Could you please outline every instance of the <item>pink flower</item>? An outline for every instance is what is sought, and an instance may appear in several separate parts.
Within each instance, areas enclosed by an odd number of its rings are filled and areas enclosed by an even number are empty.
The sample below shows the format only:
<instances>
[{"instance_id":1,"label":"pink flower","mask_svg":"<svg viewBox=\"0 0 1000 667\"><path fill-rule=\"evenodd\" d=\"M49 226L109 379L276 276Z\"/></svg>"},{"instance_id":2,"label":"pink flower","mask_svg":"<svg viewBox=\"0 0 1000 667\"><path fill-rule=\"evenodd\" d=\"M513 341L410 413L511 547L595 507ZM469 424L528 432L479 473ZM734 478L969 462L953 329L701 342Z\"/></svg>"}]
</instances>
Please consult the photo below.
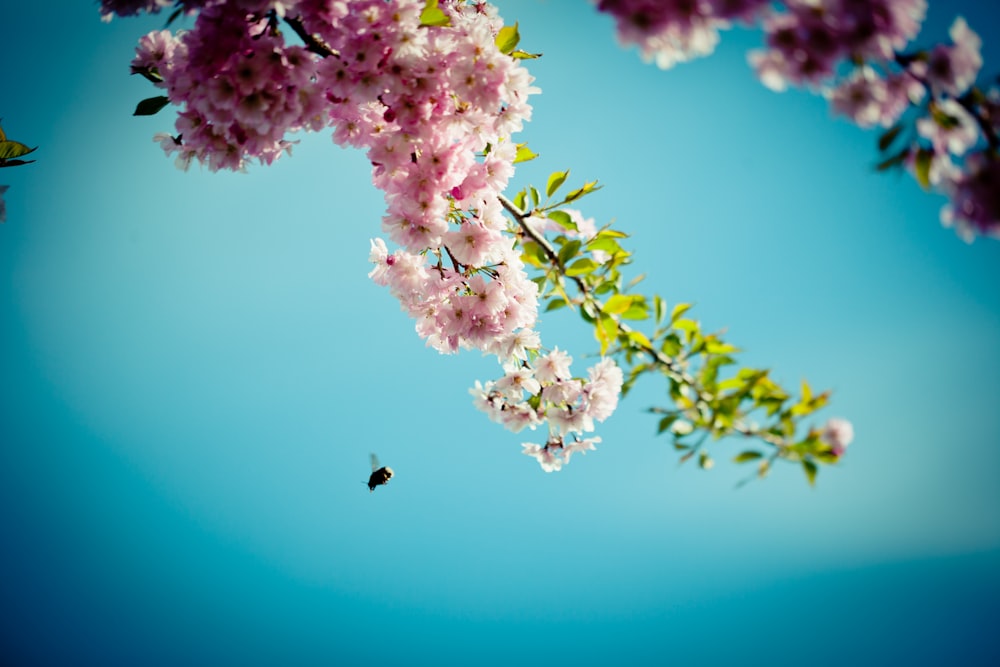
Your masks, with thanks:
<instances>
[{"instance_id":1,"label":"pink flower","mask_svg":"<svg viewBox=\"0 0 1000 667\"><path fill-rule=\"evenodd\" d=\"M932 142L936 152L941 153L947 152L957 156L962 155L977 142L979 135L978 126L974 117L954 99L944 99L931 104L931 116L918 119L916 125L918 133Z\"/></svg>"},{"instance_id":2,"label":"pink flower","mask_svg":"<svg viewBox=\"0 0 1000 667\"><path fill-rule=\"evenodd\" d=\"M845 452L847 447L852 441L854 437L854 433L852 424L846 420L838 418L832 418L827 421L820 437L830 446L832 451L835 456L842 456Z\"/></svg>"},{"instance_id":3,"label":"pink flower","mask_svg":"<svg viewBox=\"0 0 1000 667\"><path fill-rule=\"evenodd\" d=\"M917 61L910 67L917 75L925 78L935 92L942 91L955 97L962 96L974 83L982 65L981 48L981 40L977 34L970 29L962 17L957 17L949 31L953 42L952 46L939 45L931 51L926 62Z\"/></svg>"},{"instance_id":4,"label":"pink flower","mask_svg":"<svg viewBox=\"0 0 1000 667\"><path fill-rule=\"evenodd\" d=\"M881 78L867 65L855 69L852 74L835 88L826 94L834 111L848 117L858 125L867 128L882 122L884 109L888 99L888 87L885 80Z\"/></svg>"},{"instance_id":5,"label":"pink flower","mask_svg":"<svg viewBox=\"0 0 1000 667\"><path fill-rule=\"evenodd\" d=\"M952 200L942 209L941 220L947 226L954 226L961 237L970 243L977 233L1000 238L1000 160L984 152L976 152L966 157L965 172L944 188Z\"/></svg>"},{"instance_id":6,"label":"pink flower","mask_svg":"<svg viewBox=\"0 0 1000 667\"><path fill-rule=\"evenodd\" d=\"M573 358L555 346L551 352L540 357L535 364L535 373L538 380L544 383L552 383L561 380L569 379L571 375L569 368Z\"/></svg>"},{"instance_id":7,"label":"pink flower","mask_svg":"<svg viewBox=\"0 0 1000 667\"><path fill-rule=\"evenodd\" d=\"M534 457L539 463L545 472L551 472L560 470L563 464L563 460L556 455L555 450L551 448L547 445L543 447L534 443L522 443L523 450L523 454Z\"/></svg>"}]
</instances>

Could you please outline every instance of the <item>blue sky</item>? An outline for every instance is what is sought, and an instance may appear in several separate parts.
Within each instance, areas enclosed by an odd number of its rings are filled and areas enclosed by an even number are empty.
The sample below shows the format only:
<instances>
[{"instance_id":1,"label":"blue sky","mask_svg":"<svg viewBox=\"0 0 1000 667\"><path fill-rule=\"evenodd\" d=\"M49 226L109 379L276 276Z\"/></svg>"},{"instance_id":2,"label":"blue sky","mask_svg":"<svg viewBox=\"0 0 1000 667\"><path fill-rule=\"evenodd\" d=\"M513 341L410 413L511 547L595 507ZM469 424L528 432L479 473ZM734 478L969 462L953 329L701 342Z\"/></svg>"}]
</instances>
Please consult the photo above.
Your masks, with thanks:
<instances>
[{"instance_id":1,"label":"blue sky","mask_svg":"<svg viewBox=\"0 0 1000 667\"><path fill-rule=\"evenodd\" d=\"M643 382L600 429L601 448L551 476L519 453L522 436L505 432L473 409L467 387L497 374L496 362L473 353L445 358L426 348L389 294L368 281L367 249L384 209L362 154L334 147L327 134L303 136L292 158L242 174L177 171L150 137L173 126L171 113L133 119L134 103L155 93L127 69L137 37L162 25L162 17L100 22L92 2L18 3L5 9L2 124L10 138L41 146L31 166L3 170L9 221L0 228L0 565L0 661L11 664L467 665L616 664L996 664L1000 657L1000 440L997 436L1000 243L982 239L968 246L937 221L942 198L925 194L908 178L873 174L875 137L832 117L823 100L802 92L772 93L756 82L744 58L760 36L730 31L712 57L663 72L614 44L611 21L579 2L504 1L503 16L520 24L524 49L545 53L530 65L540 89L533 120L519 137L543 157L518 169L515 184L542 184L550 171L570 168L577 181L599 179L605 188L582 202L585 215L630 231L636 270L670 303L691 302L706 328L726 328L746 364L769 367L781 382L834 389L833 414L853 420L857 436L844 461L809 488L798 469L779 466L767 481L733 489L745 471L728 462L737 446L722 444L710 473L682 465L644 408L661 401L663 386ZM962 14L983 37L987 75L1000 70L996 6L971 1L933 4L920 43L944 39L953 14ZM542 317L542 339L583 359L597 348L584 326L560 312ZM370 495L364 485L371 450L397 472L391 483Z\"/></svg>"}]
</instances>

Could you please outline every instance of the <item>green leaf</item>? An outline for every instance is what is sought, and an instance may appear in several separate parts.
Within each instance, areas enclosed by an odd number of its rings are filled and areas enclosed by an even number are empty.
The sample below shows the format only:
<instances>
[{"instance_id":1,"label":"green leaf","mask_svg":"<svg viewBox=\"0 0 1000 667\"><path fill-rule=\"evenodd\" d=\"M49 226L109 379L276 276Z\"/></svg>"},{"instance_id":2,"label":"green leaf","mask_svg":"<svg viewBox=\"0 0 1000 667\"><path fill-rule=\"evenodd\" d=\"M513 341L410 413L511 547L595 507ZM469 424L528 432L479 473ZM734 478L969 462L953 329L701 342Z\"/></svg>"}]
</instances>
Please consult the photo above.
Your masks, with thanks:
<instances>
[{"instance_id":1,"label":"green leaf","mask_svg":"<svg viewBox=\"0 0 1000 667\"><path fill-rule=\"evenodd\" d=\"M601 345L601 352L602 356L606 353L611 341L614 341L618 335L618 323L613 319L609 317L601 317L595 324L595 336Z\"/></svg>"},{"instance_id":2,"label":"green leaf","mask_svg":"<svg viewBox=\"0 0 1000 667\"><path fill-rule=\"evenodd\" d=\"M546 188L546 193L547 197L551 197L566 180L570 172L567 170L562 172L554 172L549 177Z\"/></svg>"},{"instance_id":3,"label":"green leaf","mask_svg":"<svg viewBox=\"0 0 1000 667\"><path fill-rule=\"evenodd\" d=\"M612 255L623 250L620 245L614 238L608 237L603 237L599 236L587 243L587 249L592 251L597 250L603 251Z\"/></svg>"},{"instance_id":4,"label":"green leaf","mask_svg":"<svg viewBox=\"0 0 1000 667\"><path fill-rule=\"evenodd\" d=\"M661 344L661 351L669 357L674 358L678 356L683 346L677 334L672 333L667 336L665 336Z\"/></svg>"},{"instance_id":5,"label":"green leaf","mask_svg":"<svg viewBox=\"0 0 1000 667\"><path fill-rule=\"evenodd\" d=\"M35 151L39 147L30 148L24 144L16 141L6 140L0 141L0 160L7 160L21 157Z\"/></svg>"},{"instance_id":6,"label":"green leaf","mask_svg":"<svg viewBox=\"0 0 1000 667\"><path fill-rule=\"evenodd\" d=\"M540 53L536 54L529 53L519 49L514 51L510 54L513 58L521 60L524 59L536 59L542 56Z\"/></svg>"},{"instance_id":7,"label":"green leaf","mask_svg":"<svg viewBox=\"0 0 1000 667\"><path fill-rule=\"evenodd\" d=\"M815 481L817 473L817 466L812 460L803 460L802 463L803 469L811 486L815 486Z\"/></svg>"},{"instance_id":8,"label":"green leaf","mask_svg":"<svg viewBox=\"0 0 1000 667\"><path fill-rule=\"evenodd\" d=\"M578 228L575 222L574 223L569 214L564 211L557 210L549 213L547 217L555 222L565 229L573 231L578 231Z\"/></svg>"},{"instance_id":9,"label":"green leaf","mask_svg":"<svg viewBox=\"0 0 1000 667\"><path fill-rule=\"evenodd\" d=\"M761 453L754 451L748 450L741 453L734 457L733 461L736 463L743 463L759 459L763 456Z\"/></svg>"},{"instance_id":10,"label":"green leaf","mask_svg":"<svg viewBox=\"0 0 1000 667\"><path fill-rule=\"evenodd\" d=\"M526 143L516 144L517 150L513 164L515 164L532 160L538 157L538 154L534 153L531 149L529 149Z\"/></svg>"},{"instance_id":11,"label":"green leaf","mask_svg":"<svg viewBox=\"0 0 1000 667\"><path fill-rule=\"evenodd\" d=\"M609 298L602 307L603 312L614 315L617 315L623 313L632 305L633 297L628 295L616 294Z\"/></svg>"},{"instance_id":12,"label":"green leaf","mask_svg":"<svg viewBox=\"0 0 1000 667\"><path fill-rule=\"evenodd\" d=\"M903 128L901 124L897 124L892 127L880 135L878 142L878 149L883 152L886 151L900 134Z\"/></svg>"},{"instance_id":13,"label":"green leaf","mask_svg":"<svg viewBox=\"0 0 1000 667\"><path fill-rule=\"evenodd\" d=\"M597 181L584 183L584 186L576 190L571 191L566 197L564 201L566 202L570 202L580 198L600 188L597 187Z\"/></svg>"},{"instance_id":14,"label":"green leaf","mask_svg":"<svg viewBox=\"0 0 1000 667\"><path fill-rule=\"evenodd\" d=\"M580 241L575 239L566 242L559 251L558 255L560 263L565 266L571 259L577 256L582 245Z\"/></svg>"},{"instance_id":15,"label":"green leaf","mask_svg":"<svg viewBox=\"0 0 1000 667\"><path fill-rule=\"evenodd\" d=\"M708 340L705 349L709 354L726 354L738 352L740 350L731 344L715 340Z\"/></svg>"},{"instance_id":16,"label":"green leaf","mask_svg":"<svg viewBox=\"0 0 1000 667\"><path fill-rule=\"evenodd\" d=\"M677 320L673 323L674 328L691 333L696 333L699 329L699 325L696 321L685 318Z\"/></svg>"},{"instance_id":17,"label":"green leaf","mask_svg":"<svg viewBox=\"0 0 1000 667\"><path fill-rule=\"evenodd\" d=\"M533 207L537 207L540 202L540 196L538 190L533 186L529 186L529 192L533 203Z\"/></svg>"},{"instance_id":18,"label":"green leaf","mask_svg":"<svg viewBox=\"0 0 1000 667\"><path fill-rule=\"evenodd\" d=\"M653 345L646 335L638 331L630 331L628 334L628 340L634 345L649 350L653 349Z\"/></svg>"},{"instance_id":19,"label":"green leaf","mask_svg":"<svg viewBox=\"0 0 1000 667\"><path fill-rule=\"evenodd\" d=\"M676 415L667 415L659 420L658 428L657 429L657 433L660 434L668 430L673 423L679 417ZM687 449L687 447L685 446L682 448Z\"/></svg>"},{"instance_id":20,"label":"green leaf","mask_svg":"<svg viewBox=\"0 0 1000 667\"><path fill-rule=\"evenodd\" d=\"M138 103L133 114L135 116L146 116L155 114L169 104L169 98L166 96L157 96L145 99Z\"/></svg>"},{"instance_id":21,"label":"green leaf","mask_svg":"<svg viewBox=\"0 0 1000 667\"><path fill-rule=\"evenodd\" d=\"M655 321L658 323L662 321L665 314L666 302L658 295L654 295L654 305Z\"/></svg>"},{"instance_id":22,"label":"green leaf","mask_svg":"<svg viewBox=\"0 0 1000 667\"><path fill-rule=\"evenodd\" d=\"M581 258L572 263L566 270L566 275L572 277L580 276L590 273L599 266L597 263L587 257Z\"/></svg>"},{"instance_id":23,"label":"green leaf","mask_svg":"<svg viewBox=\"0 0 1000 667\"><path fill-rule=\"evenodd\" d=\"M932 151L925 149L920 149L917 153L915 158L914 169L915 175L918 182L924 190L930 189L930 168L933 155Z\"/></svg>"},{"instance_id":24,"label":"green leaf","mask_svg":"<svg viewBox=\"0 0 1000 667\"><path fill-rule=\"evenodd\" d=\"M649 315L648 307L644 301L640 300L634 300L631 306L621 314L621 319L632 320L643 320L648 319Z\"/></svg>"},{"instance_id":25,"label":"green leaf","mask_svg":"<svg viewBox=\"0 0 1000 667\"><path fill-rule=\"evenodd\" d=\"M425 7L421 14L420 21L422 26L432 26L443 27L451 25L449 17L439 7L438 0L426 0Z\"/></svg>"},{"instance_id":26,"label":"green leaf","mask_svg":"<svg viewBox=\"0 0 1000 667\"><path fill-rule=\"evenodd\" d=\"M878 171L882 172L897 167L901 166L909 155L910 151L909 147L906 147L888 158L878 163L875 168Z\"/></svg>"},{"instance_id":27,"label":"green leaf","mask_svg":"<svg viewBox=\"0 0 1000 667\"><path fill-rule=\"evenodd\" d=\"M520 36L518 30L518 24L516 23L512 26L506 26L499 31L495 40L498 48L503 54L512 54L520 40Z\"/></svg>"},{"instance_id":28,"label":"green leaf","mask_svg":"<svg viewBox=\"0 0 1000 667\"><path fill-rule=\"evenodd\" d=\"M516 208L524 212L525 207L526 195L526 191L522 189L514 197L513 202Z\"/></svg>"},{"instance_id":29,"label":"green leaf","mask_svg":"<svg viewBox=\"0 0 1000 667\"><path fill-rule=\"evenodd\" d=\"M545 311L553 311L565 307L567 304L566 300L561 298L552 298L547 305Z\"/></svg>"},{"instance_id":30,"label":"green leaf","mask_svg":"<svg viewBox=\"0 0 1000 667\"><path fill-rule=\"evenodd\" d=\"M685 313L692 307L692 304L686 303L678 303L673 309L671 315L671 322L675 322Z\"/></svg>"}]
</instances>

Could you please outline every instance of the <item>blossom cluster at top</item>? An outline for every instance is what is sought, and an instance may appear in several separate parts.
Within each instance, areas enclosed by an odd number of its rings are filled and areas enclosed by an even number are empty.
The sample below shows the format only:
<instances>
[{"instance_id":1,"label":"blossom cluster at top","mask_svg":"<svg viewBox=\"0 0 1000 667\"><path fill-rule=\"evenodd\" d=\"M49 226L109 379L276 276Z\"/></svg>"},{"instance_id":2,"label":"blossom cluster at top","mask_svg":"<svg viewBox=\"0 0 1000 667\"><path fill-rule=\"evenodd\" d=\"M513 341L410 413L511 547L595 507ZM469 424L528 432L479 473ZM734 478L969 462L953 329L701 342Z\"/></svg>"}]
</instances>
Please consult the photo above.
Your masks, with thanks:
<instances>
[{"instance_id":1,"label":"blossom cluster at top","mask_svg":"<svg viewBox=\"0 0 1000 667\"><path fill-rule=\"evenodd\" d=\"M581 391L524 402L502 388L541 371L531 364L546 357L533 327L537 316L538 286L528 279L498 199L513 172L517 149L511 138L530 117L529 95L538 92L520 61L498 48L497 35L504 25L492 5L441 0L435 21L422 20L429 3L419 0L185 0L184 10L199 10L192 30L182 32L154 31L141 39L131 68L163 88L170 102L180 107L175 135L157 135L162 146L185 170L194 160L215 169L241 170L253 158L268 164L290 150L288 132L332 128L334 143L364 149L373 167L373 182L385 193L386 209L381 228L401 248L390 253L383 239L372 240L372 280L389 288L430 346L445 354L473 348L496 355L504 365L505 377L486 385L498 393L491 416L514 430L548 423L552 442L568 433L562 421L567 410L584 419L570 430L578 434L609 415L622 384L612 361L591 369L589 380L572 380ZM157 10L168 4L159 0L102 0L102 11L124 15ZM282 20L298 35L301 45L285 42Z\"/></svg>"},{"instance_id":2,"label":"blossom cluster at top","mask_svg":"<svg viewBox=\"0 0 1000 667\"><path fill-rule=\"evenodd\" d=\"M892 127L910 110L915 110L917 136L897 161L912 170L924 187L935 186L951 198L942 211L942 220L969 241L977 234L1000 236L1000 203L994 193L1000 189L1000 112L1000 96L995 89L984 94L973 88L982 65L981 40L960 17L950 28L951 43L914 53L903 52L919 31L927 9L926 0L788 0L778 3L755 0L597 0L598 9L616 18L618 38L625 44L637 44L644 58L664 67L712 52L718 40L718 31L734 20L762 25L767 48L750 52L749 60L763 84L779 92L791 85L822 89L834 110L862 127Z\"/></svg>"}]
</instances>

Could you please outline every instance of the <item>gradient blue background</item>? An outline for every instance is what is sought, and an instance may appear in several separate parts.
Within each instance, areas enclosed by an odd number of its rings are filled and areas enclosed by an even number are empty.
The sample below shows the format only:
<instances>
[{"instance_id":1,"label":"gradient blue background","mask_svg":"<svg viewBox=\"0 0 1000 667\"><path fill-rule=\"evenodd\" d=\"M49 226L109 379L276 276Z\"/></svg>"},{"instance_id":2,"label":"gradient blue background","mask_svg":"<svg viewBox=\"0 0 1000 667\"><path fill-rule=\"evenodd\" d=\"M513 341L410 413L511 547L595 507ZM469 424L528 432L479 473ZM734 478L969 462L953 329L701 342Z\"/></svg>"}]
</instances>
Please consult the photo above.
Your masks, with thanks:
<instances>
[{"instance_id":1,"label":"gradient blue background","mask_svg":"<svg viewBox=\"0 0 1000 667\"><path fill-rule=\"evenodd\" d=\"M873 175L875 137L832 117L824 101L801 91L775 95L756 82L744 59L759 35L730 31L714 56L664 73L614 44L611 22L581 2L504 1L502 14L520 22L524 48L546 54L529 65L544 93L535 99L535 118L519 137L543 156L519 169L515 183L543 183L549 172L570 167L573 183L599 178L606 188L583 202L584 214L631 231L637 271L670 302L696 301L695 316L746 349L744 363L770 367L781 382L835 389L833 414L851 418L858 436L846 459L809 489L799 469L780 465L767 481L733 489L747 471L727 461L739 444L720 445L712 472L682 466L644 408L661 401L662 385L646 381L599 430L601 448L551 476L518 452L523 437L506 432L473 409L466 388L497 373L496 362L473 353L444 358L425 348L390 295L367 280L368 238L378 234L383 204L362 154L333 147L327 134L304 136L293 158L243 174L177 171L150 138L172 127L172 112L133 119L134 104L155 91L127 70L137 36L162 26L163 16L100 22L93 2L5 4L0 115L10 138L40 145L35 165L2 171L9 216L0 234L0 659L3 665L842 665L1000 664L1000 350L1000 242L985 239L968 246L937 222L942 198L925 194L908 178ZM987 74L1000 70L997 2L934 2L920 43L943 39L956 12L984 36ZM543 341L572 351L581 369L596 346L583 325L561 314L542 317ZM370 450L398 475L372 495L365 488Z\"/></svg>"}]
</instances>

